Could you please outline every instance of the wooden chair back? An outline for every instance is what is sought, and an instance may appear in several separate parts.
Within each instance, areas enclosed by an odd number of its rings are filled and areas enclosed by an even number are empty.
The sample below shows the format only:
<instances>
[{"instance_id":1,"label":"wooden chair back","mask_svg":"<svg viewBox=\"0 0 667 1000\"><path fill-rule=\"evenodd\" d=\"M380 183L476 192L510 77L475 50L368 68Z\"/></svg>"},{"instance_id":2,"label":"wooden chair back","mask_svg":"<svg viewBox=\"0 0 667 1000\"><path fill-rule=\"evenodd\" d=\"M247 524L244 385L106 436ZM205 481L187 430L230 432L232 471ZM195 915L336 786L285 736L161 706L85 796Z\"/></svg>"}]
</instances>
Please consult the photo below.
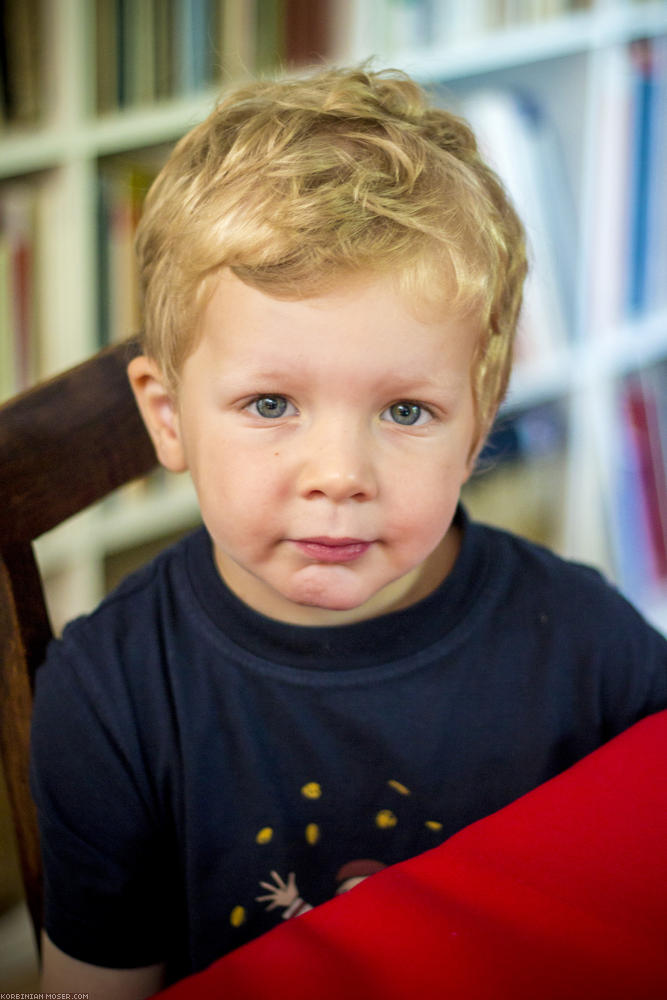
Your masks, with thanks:
<instances>
[{"instance_id":1,"label":"wooden chair back","mask_svg":"<svg viewBox=\"0 0 667 1000\"><path fill-rule=\"evenodd\" d=\"M126 364L138 350L136 342L130 341L107 349L73 369L27 391L0 407L0 751L16 833L26 897L39 945L41 921L42 880L36 813L29 789L29 736L34 678L52 634L41 578L32 547L33 540L120 486L150 471L156 464L155 453L136 406L126 374Z\"/></svg>"}]
</instances>

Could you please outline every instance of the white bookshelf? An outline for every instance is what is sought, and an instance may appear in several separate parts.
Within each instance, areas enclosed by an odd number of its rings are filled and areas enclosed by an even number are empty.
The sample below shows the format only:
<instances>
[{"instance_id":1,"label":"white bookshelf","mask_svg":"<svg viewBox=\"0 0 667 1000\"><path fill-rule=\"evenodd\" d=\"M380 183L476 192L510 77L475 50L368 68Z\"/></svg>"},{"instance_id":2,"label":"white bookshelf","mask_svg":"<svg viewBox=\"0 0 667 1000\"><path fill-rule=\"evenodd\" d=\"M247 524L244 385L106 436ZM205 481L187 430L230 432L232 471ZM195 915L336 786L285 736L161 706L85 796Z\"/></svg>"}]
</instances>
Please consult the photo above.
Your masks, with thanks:
<instances>
[{"instance_id":1,"label":"white bookshelf","mask_svg":"<svg viewBox=\"0 0 667 1000\"><path fill-rule=\"evenodd\" d=\"M592 4L592 9L568 13L536 23L514 25L459 39L454 46L435 44L418 50L399 47L389 51L378 50L376 55L424 81L435 81L461 79L577 54L588 56L596 51L602 51L635 38L648 37L664 32L667 21L667 11L663 0L652 0L642 3L606 2ZM353 58L363 59L368 55L367 46L362 37L357 40Z\"/></svg>"},{"instance_id":2,"label":"white bookshelf","mask_svg":"<svg viewBox=\"0 0 667 1000\"><path fill-rule=\"evenodd\" d=\"M354 0L337 5L335 62L355 62L375 55L376 66L398 66L457 101L479 87L519 86L530 90L551 116L561 139L576 212L578 259L571 339L549 354L516 370L506 405L513 410L559 400L567 412L569 434L561 527L556 543L563 554L597 564L614 576L615 569L609 531L614 386L625 373L667 360L667 308L660 308L634 321L612 311L601 318L590 290L610 277L598 261L601 159L608 152L599 146L598 119L623 70L620 55L631 40L667 35L667 1L599 0L589 8L545 21L463 36L450 44L387 47L375 30L387 0ZM100 157L139 151L175 140L211 110L218 90L101 115L94 114L94 4L83 0L44 0L46 113L39 126L0 131L0 185L20 179L39 188L39 301L42 371L48 375L83 359L95 350L98 308L96 183ZM196 523L196 505L189 481L182 477L163 489L132 490L95 508L37 542L38 557L53 580L54 614L58 621L94 606L102 596L105 556ZM660 588L647 588L642 608L667 631L667 594ZM607 141L618 143L620 124L609 123Z\"/></svg>"}]
</instances>

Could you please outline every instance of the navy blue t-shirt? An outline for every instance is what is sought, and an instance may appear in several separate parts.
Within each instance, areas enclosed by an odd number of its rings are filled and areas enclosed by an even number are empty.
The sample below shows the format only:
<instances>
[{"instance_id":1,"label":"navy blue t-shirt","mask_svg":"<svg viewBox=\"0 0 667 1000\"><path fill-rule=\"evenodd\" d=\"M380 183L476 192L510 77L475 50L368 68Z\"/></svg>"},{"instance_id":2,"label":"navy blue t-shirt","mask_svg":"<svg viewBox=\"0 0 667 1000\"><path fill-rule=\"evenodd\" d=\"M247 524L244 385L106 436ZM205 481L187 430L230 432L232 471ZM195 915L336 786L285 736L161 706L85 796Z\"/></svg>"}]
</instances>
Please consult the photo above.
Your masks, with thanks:
<instances>
[{"instance_id":1,"label":"navy blue t-shirt","mask_svg":"<svg viewBox=\"0 0 667 1000\"><path fill-rule=\"evenodd\" d=\"M454 569L434 593L410 608L357 624L324 628L287 625L259 615L230 593L216 570L209 537L201 528L132 576L91 615L71 623L38 672L33 727L32 789L39 811L45 872L45 929L58 948L85 962L125 968L167 961L172 978L186 975L295 914L333 897L347 882L435 846L464 826L496 810L558 773L648 713L667 707L667 644L596 571L569 563L515 536L470 522L459 511L464 541Z\"/></svg>"}]
</instances>

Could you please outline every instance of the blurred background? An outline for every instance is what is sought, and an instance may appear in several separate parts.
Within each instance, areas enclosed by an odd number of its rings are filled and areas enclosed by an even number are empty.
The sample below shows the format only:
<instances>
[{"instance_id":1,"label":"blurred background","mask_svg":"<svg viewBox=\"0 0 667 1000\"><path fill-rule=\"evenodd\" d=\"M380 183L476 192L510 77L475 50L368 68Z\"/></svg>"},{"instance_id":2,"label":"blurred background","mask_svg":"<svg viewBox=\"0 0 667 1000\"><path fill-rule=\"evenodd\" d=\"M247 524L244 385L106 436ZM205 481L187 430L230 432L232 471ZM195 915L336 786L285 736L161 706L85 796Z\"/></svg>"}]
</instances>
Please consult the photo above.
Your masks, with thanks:
<instances>
[{"instance_id":1,"label":"blurred background","mask_svg":"<svg viewBox=\"0 0 667 1000\"><path fill-rule=\"evenodd\" d=\"M145 192L176 139L210 111L222 86L248 76L324 63L353 64L374 56L376 68L401 67L429 87L437 101L470 119L488 158L501 175L527 225L532 266L517 346L515 372L506 402L465 498L472 513L599 568L667 633L667 2L663 0L67 0L4 0L0 4L0 401L140 328L132 239ZM156 474L105 501L37 542L54 628L93 606L121 577L198 522L188 479ZM35 952L22 897L12 830L0 773L0 991L28 989L37 984Z\"/></svg>"}]
</instances>

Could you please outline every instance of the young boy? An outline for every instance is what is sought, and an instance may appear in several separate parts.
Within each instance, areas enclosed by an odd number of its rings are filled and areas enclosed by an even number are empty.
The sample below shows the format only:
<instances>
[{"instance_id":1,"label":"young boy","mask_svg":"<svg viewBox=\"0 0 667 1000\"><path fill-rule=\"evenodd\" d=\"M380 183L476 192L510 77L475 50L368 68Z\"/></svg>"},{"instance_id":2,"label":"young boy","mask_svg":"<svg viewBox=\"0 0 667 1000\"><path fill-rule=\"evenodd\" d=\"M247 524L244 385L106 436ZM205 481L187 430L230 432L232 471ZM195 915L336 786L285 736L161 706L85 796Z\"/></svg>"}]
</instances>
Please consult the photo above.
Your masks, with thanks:
<instances>
[{"instance_id":1,"label":"young boy","mask_svg":"<svg viewBox=\"0 0 667 1000\"><path fill-rule=\"evenodd\" d=\"M368 874L427 849L555 775L640 718L667 706L667 644L592 570L569 564L518 538L470 522L458 502L507 385L525 267L522 227L494 174L481 161L467 125L428 103L419 88L402 74L330 70L303 79L251 84L233 93L179 144L149 194L137 242L146 307L144 354L131 362L128 375L162 465L192 474L205 525L120 586L93 614L70 625L38 674L33 734L33 789L40 816L46 880L44 988L141 997L335 894L341 871Z\"/></svg>"}]
</instances>

